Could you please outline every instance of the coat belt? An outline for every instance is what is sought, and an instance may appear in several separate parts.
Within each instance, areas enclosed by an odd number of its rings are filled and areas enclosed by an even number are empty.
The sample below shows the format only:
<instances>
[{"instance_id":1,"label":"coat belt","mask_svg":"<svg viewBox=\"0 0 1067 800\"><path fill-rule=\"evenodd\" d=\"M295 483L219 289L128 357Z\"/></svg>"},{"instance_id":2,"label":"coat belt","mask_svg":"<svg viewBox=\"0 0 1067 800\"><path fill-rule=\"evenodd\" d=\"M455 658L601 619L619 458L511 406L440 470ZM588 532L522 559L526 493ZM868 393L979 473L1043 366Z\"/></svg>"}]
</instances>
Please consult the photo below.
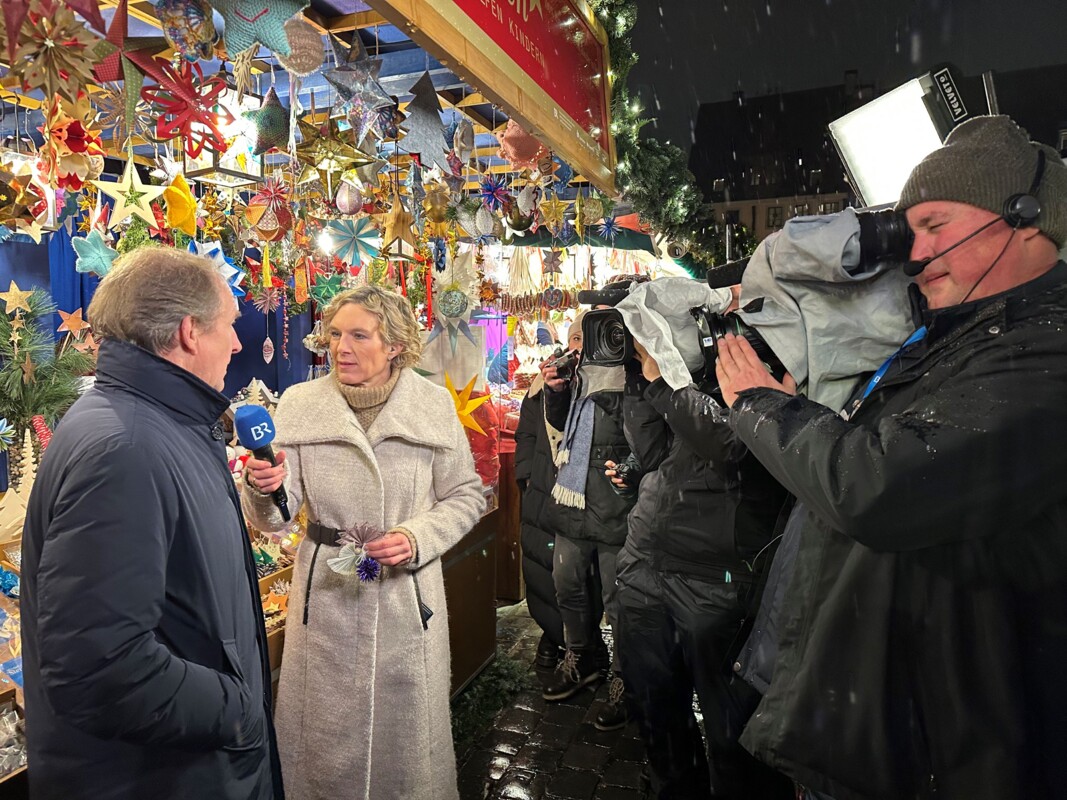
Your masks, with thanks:
<instances>
[{"instance_id":1,"label":"coat belt","mask_svg":"<svg viewBox=\"0 0 1067 800\"><path fill-rule=\"evenodd\" d=\"M308 522L306 534L308 539L317 544L329 546L337 546L339 536L343 531L338 529L325 526L317 522Z\"/></svg>"}]
</instances>

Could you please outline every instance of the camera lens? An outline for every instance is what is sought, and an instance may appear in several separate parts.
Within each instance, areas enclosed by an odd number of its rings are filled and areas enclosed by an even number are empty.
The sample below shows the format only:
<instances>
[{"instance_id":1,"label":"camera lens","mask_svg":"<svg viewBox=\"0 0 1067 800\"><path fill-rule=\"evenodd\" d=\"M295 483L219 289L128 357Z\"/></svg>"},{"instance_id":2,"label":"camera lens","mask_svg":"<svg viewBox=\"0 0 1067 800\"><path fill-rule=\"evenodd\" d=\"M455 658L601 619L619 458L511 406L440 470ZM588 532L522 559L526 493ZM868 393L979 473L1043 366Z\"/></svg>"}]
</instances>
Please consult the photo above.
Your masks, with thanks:
<instances>
[{"instance_id":1,"label":"camera lens","mask_svg":"<svg viewBox=\"0 0 1067 800\"><path fill-rule=\"evenodd\" d=\"M633 348L632 339L624 324L620 313L613 308L589 311L583 321L583 333L585 341L584 356L585 362L594 365L608 366L622 364L633 357Z\"/></svg>"}]
</instances>

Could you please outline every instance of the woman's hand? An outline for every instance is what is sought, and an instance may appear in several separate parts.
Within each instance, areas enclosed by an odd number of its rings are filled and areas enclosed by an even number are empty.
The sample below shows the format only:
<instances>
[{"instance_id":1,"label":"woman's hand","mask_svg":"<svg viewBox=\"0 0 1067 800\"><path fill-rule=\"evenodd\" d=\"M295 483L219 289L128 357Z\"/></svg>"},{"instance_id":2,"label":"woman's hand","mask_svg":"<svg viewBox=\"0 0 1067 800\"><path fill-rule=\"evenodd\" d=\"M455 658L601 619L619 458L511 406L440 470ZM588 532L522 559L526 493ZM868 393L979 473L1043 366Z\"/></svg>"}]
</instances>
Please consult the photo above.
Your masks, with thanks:
<instances>
[{"instance_id":1,"label":"woman's hand","mask_svg":"<svg viewBox=\"0 0 1067 800\"><path fill-rule=\"evenodd\" d=\"M397 566L405 564L413 558L413 553L410 540L405 534L398 532L389 532L382 537L367 543L363 547L364 553L385 566Z\"/></svg>"},{"instance_id":2,"label":"woman's hand","mask_svg":"<svg viewBox=\"0 0 1067 800\"><path fill-rule=\"evenodd\" d=\"M280 450L276 454L276 466L272 466L269 461L249 457L245 466L245 480L255 489L263 494L270 494L282 486L286 471L284 464L286 456L284 451Z\"/></svg>"}]
</instances>

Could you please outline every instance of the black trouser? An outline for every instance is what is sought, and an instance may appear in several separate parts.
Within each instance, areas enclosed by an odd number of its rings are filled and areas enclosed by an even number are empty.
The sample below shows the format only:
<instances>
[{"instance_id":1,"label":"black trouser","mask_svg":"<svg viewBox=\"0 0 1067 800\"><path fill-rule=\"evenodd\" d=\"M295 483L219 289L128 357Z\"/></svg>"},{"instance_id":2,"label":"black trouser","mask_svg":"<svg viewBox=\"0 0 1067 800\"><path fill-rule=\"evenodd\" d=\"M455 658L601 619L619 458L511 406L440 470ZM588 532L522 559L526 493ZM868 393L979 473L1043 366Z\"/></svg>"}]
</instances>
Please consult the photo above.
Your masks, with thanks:
<instances>
[{"instance_id":1,"label":"black trouser","mask_svg":"<svg viewBox=\"0 0 1067 800\"><path fill-rule=\"evenodd\" d=\"M717 797L757 800L792 797L792 782L757 761L737 744L741 731L760 700L759 693L733 675L732 664L740 646L751 586L746 583L714 583L676 574L656 573L642 563L636 563L624 549L619 561L619 629L616 634L623 674L648 756L654 792L662 800ZM706 753L693 709L693 690L698 696L707 742Z\"/></svg>"}]
</instances>

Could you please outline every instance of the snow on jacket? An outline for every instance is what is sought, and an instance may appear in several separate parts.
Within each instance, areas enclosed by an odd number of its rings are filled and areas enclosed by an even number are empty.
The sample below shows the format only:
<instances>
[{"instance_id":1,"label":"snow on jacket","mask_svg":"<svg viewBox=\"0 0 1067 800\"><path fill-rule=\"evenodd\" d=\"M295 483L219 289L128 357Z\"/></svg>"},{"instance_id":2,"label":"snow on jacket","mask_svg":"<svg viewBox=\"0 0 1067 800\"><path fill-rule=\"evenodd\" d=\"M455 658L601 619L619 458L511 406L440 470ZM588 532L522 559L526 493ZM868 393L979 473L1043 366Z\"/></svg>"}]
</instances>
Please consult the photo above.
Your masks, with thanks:
<instances>
[{"instance_id":1,"label":"snow on jacket","mask_svg":"<svg viewBox=\"0 0 1067 800\"><path fill-rule=\"evenodd\" d=\"M190 373L131 344L105 340L99 351L96 383L65 415L46 451L31 496L23 540L21 617L31 795L42 800L209 797L217 800L282 799L270 717L269 667L253 559L218 420L229 404L226 398Z\"/></svg>"},{"instance_id":2,"label":"snow on jacket","mask_svg":"<svg viewBox=\"0 0 1067 800\"><path fill-rule=\"evenodd\" d=\"M743 392L732 414L732 424L744 442L809 510L779 627L779 655L770 688L741 740L758 758L837 800L946 797L973 800L1019 800L1061 796L1067 783L1067 686L1062 673L1067 660L1067 480L1067 265L1060 263L1046 275L1000 295L925 314L928 335L905 354L906 367L887 376L848 422L810 400L765 389Z\"/></svg>"},{"instance_id":3,"label":"snow on jacket","mask_svg":"<svg viewBox=\"0 0 1067 800\"><path fill-rule=\"evenodd\" d=\"M276 410L276 446L287 453L290 508L306 505L309 520L343 531L361 523L384 529L400 527L412 532L417 544L417 561L404 567L384 568L381 580L367 584L332 571L327 563L340 549L305 540L300 544L291 591L276 716L283 771L289 797L304 800L359 798L366 800L450 800L458 796L450 719L450 657L447 614L440 558L476 524L486 505L466 437L448 393L406 368L374 422L364 431L332 375L288 388ZM272 501L246 486L241 496L252 524L271 531L284 525ZM419 608L419 597L434 613L424 630Z\"/></svg>"}]
</instances>

